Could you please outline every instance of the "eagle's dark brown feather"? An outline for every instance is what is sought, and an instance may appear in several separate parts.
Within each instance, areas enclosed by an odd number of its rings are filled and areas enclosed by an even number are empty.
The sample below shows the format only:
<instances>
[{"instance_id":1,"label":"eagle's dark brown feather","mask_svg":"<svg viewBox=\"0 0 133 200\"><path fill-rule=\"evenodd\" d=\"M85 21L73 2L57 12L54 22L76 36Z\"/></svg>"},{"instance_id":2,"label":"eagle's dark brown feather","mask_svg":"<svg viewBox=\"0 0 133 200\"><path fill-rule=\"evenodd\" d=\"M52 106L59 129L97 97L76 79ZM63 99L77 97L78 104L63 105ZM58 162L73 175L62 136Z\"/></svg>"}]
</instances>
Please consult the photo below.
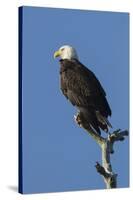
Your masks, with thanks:
<instances>
[{"instance_id":1,"label":"eagle's dark brown feather","mask_svg":"<svg viewBox=\"0 0 133 200\"><path fill-rule=\"evenodd\" d=\"M88 118L88 123L90 123L93 128L99 133L100 133L100 128L105 130L106 128L108 131L108 125L105 119L104 123L104 118L106 119L109 116L111 116L111 110L108 103L106 98L106 94L99 81L94 74L94 73L87 68L77 60L76 59L70 60L65 59L61 59L60 62L61 67L60 71L61 79L61 89L66 98L70 100L70 101L73 105L78 107L80 111L86 113L86 117ZM96 112L98 113L96 116Z\"/></svg>"}]
</instances>

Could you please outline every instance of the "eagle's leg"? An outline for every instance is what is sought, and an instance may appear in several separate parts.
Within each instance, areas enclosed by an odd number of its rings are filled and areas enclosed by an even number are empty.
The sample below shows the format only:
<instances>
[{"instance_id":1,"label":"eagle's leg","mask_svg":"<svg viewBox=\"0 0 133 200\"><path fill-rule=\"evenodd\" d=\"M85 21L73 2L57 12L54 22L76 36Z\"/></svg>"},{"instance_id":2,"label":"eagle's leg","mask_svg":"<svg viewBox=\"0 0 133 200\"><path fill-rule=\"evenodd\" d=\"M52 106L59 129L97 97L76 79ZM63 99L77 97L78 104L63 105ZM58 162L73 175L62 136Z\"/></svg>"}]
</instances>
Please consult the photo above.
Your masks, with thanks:
<instances>
[{"instance_id":1,"label":"eagle's leg","mask_svg":"<svg viewBox=\"0 0 133 200\"><path fill-rule=\"evenodd\" d=\"M80 111L78 111L78 112L75 116L74 114L74 118L75 122L80 126L78 127L82 127L82 122L80 114Z\"/></svg>"},{"instance_id":2,"label":"eagle's leg","mask_svg":"<svg viewBox=\"0 0 133 200\"><path fill-rule=\"evenodd\" d=\"M83 127L81 128L85 127L83 128L87 127L86 128L89 126L90 127L88 123L88 120L87 122L85 116L84 118L84 113L82 111L78 111L76 115L74 115L74 119L77 124L78 124L80 128Z\"/></svg>"},{"instance_id":3,"label":"eagle's leg","mask_svg":"<svg viewBox=\"0 0 133 200\"><path fill-rule=\"evenodd\" d=\"M83 113L84 112L78 111L77 115L74 115L74 119L76 123L77 123L80 128L84 128L85 129L94 137L98 135L99 137L100 134L95 131L90 124L88 120L87 121L85 117Z\"/></svg>"}]
</instances>

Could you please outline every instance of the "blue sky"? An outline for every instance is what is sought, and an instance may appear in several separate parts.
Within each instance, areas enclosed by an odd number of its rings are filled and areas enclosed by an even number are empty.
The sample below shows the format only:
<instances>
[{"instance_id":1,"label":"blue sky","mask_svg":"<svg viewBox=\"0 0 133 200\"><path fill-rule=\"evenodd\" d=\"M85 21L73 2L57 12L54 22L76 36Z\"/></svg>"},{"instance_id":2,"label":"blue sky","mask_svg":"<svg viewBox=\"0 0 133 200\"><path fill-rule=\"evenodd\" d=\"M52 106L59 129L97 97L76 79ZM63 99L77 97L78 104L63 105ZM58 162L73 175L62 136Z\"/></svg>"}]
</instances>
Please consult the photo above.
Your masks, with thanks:
<instances>
[{"instance_id":1,"label":"blue sky","mask_svg":"<svg viewBox=\"0 0 133 200\"><path fill-rule=\"evenodd\" d=\"M129 95L128 86L129 82L128 77L129 69L129 48L128 44L129 36L128 28L129 24L129 18L128 13L124 13L102 12L45 8L29 7L24 7L23 10L23 73L23 112L22 124L23 136L22 142L23 144L23 187L24 193L51 192L96 189L104 189L105 185L101 176L96 171L94 166L96 161L101 162L101 151L93 139L82 129L75 124L73 117L76 110L65 98L60 91L59 78L59 62L53 58L54 51L64 44L69 44L75 47L78 53L80 61L95 73L103 86L107 94L107 98L112 109L112 116L110 120L113 126L113 130L120 128L125 129L129 129ZM118 173L118 187L128 187L129 177L129 165L128 138L123 142L119 142L115 147L115 154L111 156L112 164L114 172Z\"/></svg>"}]
</instances>

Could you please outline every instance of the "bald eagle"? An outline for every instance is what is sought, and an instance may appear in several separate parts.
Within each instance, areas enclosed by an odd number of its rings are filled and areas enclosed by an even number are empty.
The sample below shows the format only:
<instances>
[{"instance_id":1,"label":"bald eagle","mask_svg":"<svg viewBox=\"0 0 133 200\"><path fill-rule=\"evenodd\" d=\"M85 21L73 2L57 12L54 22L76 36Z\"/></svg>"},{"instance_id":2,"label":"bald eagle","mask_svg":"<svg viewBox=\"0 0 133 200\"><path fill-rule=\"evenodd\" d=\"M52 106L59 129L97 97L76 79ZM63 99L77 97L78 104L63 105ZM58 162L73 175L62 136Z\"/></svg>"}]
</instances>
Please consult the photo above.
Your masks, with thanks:
<instances>
[{"instance_id":1,"label":"bald eagle","mask_svg":"<svg viewBox=\"0 0 133 200\"><path fill-rule=\"evenodd\" d=\"M64 95L72 104L72 105L77 107L78 111L84 118L87 122L90 128L90 130L100 135L102 130L106 132L108 132L108 127L112 127L109 121L108 120L108 116L111 116L111 110L106 98L106 94L98 79L96 77L93 72L86 67L79 61L78 56L76 51L73 47L68 45L63 45L59 50L54 53L54 57L60 57L61 59L59 60L60 64L60 77L61 89Z\"/></svg>"}]
</instances>

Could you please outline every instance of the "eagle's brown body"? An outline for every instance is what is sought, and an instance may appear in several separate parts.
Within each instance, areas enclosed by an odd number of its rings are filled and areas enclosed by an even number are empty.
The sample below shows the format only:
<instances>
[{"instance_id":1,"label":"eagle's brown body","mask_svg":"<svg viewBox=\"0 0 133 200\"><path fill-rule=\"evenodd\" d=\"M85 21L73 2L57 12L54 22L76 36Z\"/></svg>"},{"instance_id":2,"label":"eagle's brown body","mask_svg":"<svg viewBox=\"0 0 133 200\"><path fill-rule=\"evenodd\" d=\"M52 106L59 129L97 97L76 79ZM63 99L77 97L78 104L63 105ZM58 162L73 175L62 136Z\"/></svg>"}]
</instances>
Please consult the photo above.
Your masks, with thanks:
<instances>
[{"instance_id":1,"label":"eagle's brown body","mask_svg":"<svg viewBox=\"0 0 133 200\"><path fill-rule=\"evenodd\" d=\"M93 129L99 134L101 133L100 130L101 129L107 132L108 130L108 126L112 127L108 120L108 116L111 116L111 110L106 98L106 94L100 83L92 71L91 71L82 64L76 59L70 59L72 60L65 59L61 59L60 62L61 68L60 68L61 90L68 100L69 99L72 104L78 108L80 112L84 115L84 117L88 122L91 128Z\"/></svg>"}]
</instances>

